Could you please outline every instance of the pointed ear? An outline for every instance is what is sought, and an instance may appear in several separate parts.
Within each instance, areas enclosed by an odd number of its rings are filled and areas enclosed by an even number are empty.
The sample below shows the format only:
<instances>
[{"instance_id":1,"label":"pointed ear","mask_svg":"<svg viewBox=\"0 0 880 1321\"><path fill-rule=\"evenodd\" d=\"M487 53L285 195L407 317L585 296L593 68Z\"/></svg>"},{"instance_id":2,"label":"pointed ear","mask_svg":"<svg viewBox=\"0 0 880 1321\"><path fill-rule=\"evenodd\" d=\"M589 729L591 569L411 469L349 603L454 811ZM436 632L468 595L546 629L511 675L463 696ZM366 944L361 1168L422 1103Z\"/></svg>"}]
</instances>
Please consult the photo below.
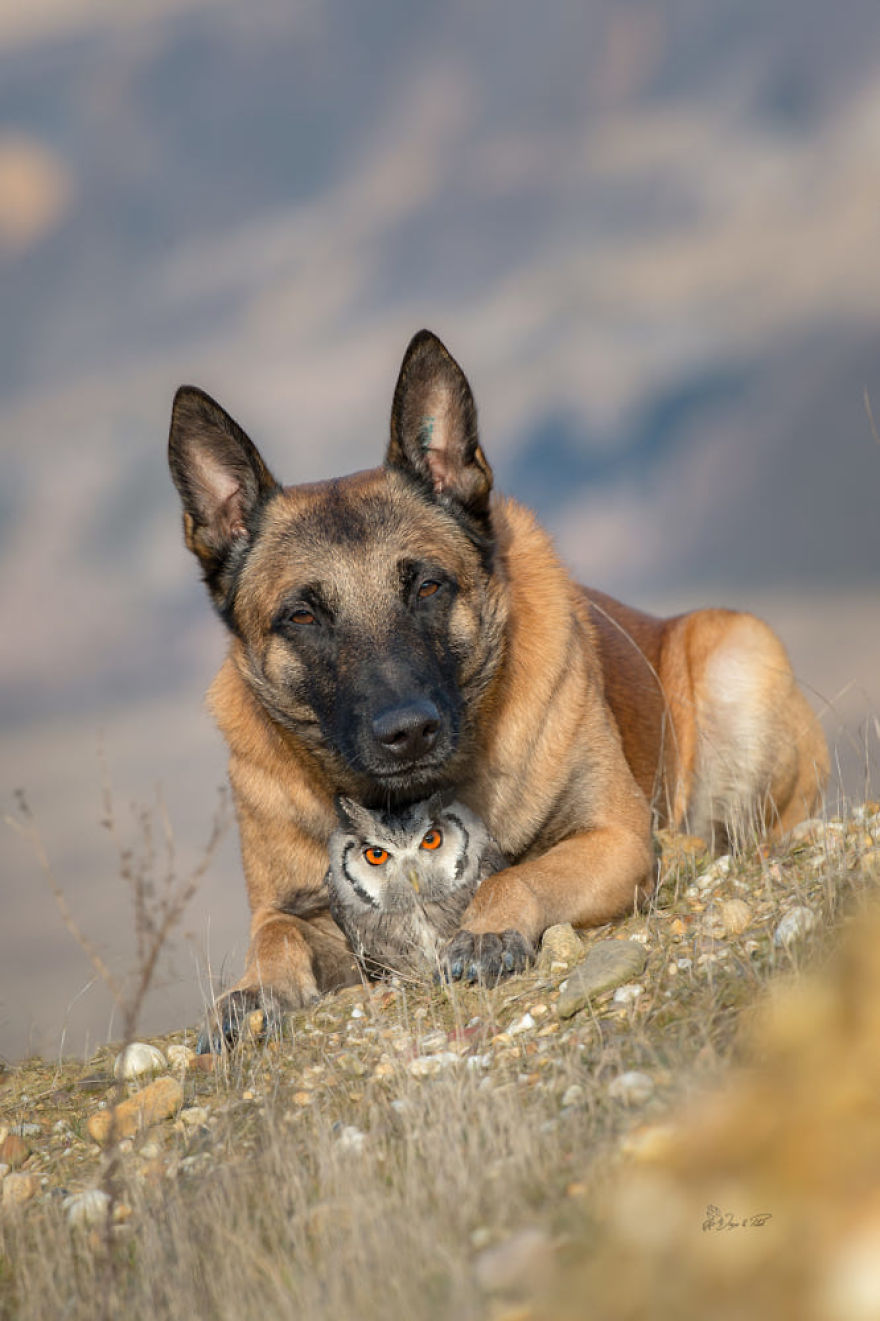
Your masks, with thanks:
<instances>
[{"instance_id":1,"label":"pointed ear","mask_svg":"<svg viewBox=\"0 0 880 1321\"><path fill-rule=\"evenodd\" d=\"M269 496L280 489L252 442L236 423L210 396L194 386L182 386L176 393L173 404L168 450L171 473L183 504L186 546L199 558L207 584L218 605L223 602L231 584L231 569L252 535L256 513Z\"/></svg>"},{"instance_id":2,"label":"pointed ear","mask_svg":"<svg viewBox=\"0 0 880 1321\"><path fill-rule=\"evenodd\" d=\"M487 525L493 475L479 444L476 407L465 374L437 337L423 329L412 338L403 360L392 405L390 442L385 465L412 473L439 502L457 505L479 524Z\"/></svg>"},{"instance_id":3,"label":"pointed ear","mask_svg":"<svg viewBox=\"0 0 880 1321\"><path fill-rule=\"evenodd\" d=\"M337 795L334 800L337 816L340 824L343 828L362 834L374 824L374 817L369 811L354 800L342 795Z\"/></svg>"}]
</instances>

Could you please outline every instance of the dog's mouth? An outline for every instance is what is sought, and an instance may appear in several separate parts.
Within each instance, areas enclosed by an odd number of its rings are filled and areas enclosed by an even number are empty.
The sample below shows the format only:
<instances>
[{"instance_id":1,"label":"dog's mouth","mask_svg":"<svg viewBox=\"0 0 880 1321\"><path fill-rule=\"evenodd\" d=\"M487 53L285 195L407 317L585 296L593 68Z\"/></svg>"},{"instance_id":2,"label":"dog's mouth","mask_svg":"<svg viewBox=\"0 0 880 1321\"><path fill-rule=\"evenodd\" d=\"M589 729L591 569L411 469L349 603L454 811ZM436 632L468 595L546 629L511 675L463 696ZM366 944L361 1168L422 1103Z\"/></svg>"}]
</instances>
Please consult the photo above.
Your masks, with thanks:
<instances>
[{"instance_id":1,"label":"dog's mouth","mask_svg":"<svg viewBox=\"0 0 880 1321\"><path fill-rule=\"evenodd\" d=\"M418 801L450 785L446 761L435 760L430 762L415 762L380 771L370 771L369 777L377 802L385 803L390 796L396 803Z\"/></svg>"}]
</instances>

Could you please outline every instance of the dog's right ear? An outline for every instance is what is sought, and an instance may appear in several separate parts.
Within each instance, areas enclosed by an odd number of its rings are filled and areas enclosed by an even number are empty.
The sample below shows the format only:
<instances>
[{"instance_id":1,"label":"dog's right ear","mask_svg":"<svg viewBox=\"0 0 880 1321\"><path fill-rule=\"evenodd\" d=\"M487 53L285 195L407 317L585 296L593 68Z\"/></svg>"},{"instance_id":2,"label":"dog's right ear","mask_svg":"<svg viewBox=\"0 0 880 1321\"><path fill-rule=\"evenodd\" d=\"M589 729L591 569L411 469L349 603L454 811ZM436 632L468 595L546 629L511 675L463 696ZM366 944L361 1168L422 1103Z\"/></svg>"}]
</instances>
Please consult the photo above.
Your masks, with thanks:
<instances>
[{"instance_id":1,"label":"dog's right ear","mask_svg":"<svg viewBox=\"0 0 880 1321\"><path fill-rule=\"evenodd\" d=\"M173 404L168 450L171 473L183 504L185 537L188 548L199 558L206 583L221 613L225 613L235 566L252 537L258 513L268 497L280 488L251 441L234 420L208 395L194 386L181 386L176 393Z\"/></svg>"}]
</instances>

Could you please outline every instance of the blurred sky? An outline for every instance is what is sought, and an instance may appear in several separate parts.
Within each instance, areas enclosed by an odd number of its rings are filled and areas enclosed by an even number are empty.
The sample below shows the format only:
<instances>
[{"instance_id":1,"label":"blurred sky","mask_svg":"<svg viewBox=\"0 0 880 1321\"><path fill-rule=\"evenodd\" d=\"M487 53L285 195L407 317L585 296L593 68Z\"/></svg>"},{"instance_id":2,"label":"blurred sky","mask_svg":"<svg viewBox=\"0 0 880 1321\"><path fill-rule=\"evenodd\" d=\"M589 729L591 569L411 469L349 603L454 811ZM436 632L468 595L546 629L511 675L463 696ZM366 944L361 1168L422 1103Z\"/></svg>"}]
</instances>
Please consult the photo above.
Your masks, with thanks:
<instances>
[{"instance_id":1,"label":"blurred sky","mask_svg":"<svg viewBox=\"0 0 880 1321\"><path fill-rule=\"evenodd\" d=\"M410 334L425 324L441 335L470 375L498 484L537 508L578 576L647 609L677 610L708 602L753 607L779 629L840 757L847 792L859 797L876 767L880 456L865 410L866 390L880 422L880 12L875 0L677 0L667 4L613 0L488 0L480 5L344 0L125 0L4 0L0 6L0 620L0 800L24 787L69 904L117 971L131 964L131 921L113 842L100 823L103 746L122 846L138 849L137 811L164 796L182 873L198 859L224 776L224 750L200 702L225 646L184 546L164 455L171 395L182 380L203 385L245 426L283 481L319 478L379 461L397 367ZM62 924L30 847L6 827L0 834L0 1052L83 1050L119 1030L84 956ZM234 833L230 833L181 929L143 1023L146 1030L195 1019L212 976L237 977L246 948L247 916Z\"/></svg>"}]
</instances>

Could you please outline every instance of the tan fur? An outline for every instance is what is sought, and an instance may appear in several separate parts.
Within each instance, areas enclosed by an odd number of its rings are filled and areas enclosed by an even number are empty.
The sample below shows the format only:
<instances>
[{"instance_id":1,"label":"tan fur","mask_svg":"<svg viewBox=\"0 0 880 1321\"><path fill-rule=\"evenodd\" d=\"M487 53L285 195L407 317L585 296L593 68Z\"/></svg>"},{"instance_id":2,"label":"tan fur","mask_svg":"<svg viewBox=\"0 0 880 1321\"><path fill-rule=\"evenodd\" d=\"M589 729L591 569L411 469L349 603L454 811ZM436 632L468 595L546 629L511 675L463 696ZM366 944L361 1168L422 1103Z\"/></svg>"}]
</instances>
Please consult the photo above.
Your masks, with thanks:
<instances>
[{"instance_id":1,"label":"tan fur","mask_svg":"<svg viewBox=\"0 0 880 1321\"><path fill-rule=\"evenodd\" d=\"M782 644L769 628L751 615L712 609L660 621L573 583L532 514L513 501L489 496L492 472L476 442L474 407L459 368L433 339L426 368L417 336L400 373L387 467L330 482L280 489L237 427L206 397L188 387L172 430L172 468L187 507L209 531L187 537L204 564L210 588L236 635L210 693L210 706L227 740L252 922L248 961L239 989L270 990L295 1005L357 977L350 949L330 917L323 885L336 792L358 797L370 788L328 741L304 698L302 654L271 625L280 602L311 580L319 580L355 644L340 652L338 683L357 687L358 657L392 655L400 593L397 565L412 556L445 567L458 583L447 626L461 660L457 678L470 722L444 772L460 798L481 816L512 865L482 883L461 924L473 936L516 932L532 945L552 923L601 924L633 907L653 886L652 821L703 834L717 849L742 842L758 831L780 833L817 808L827 778L828 754L818 722L798 689ZM186 484L207 467L186 453L213 426L236 482L231 498L221 482L205 493ZM248 537L247 503L258 489L271 494L258 536L239 565L233 607L227 594L237 536ZM492 524L491 572L446 498L448 487L468 514ZM435 489L433 501L403 470L406 443ZM434 377L455 371L438 403ZM441 416L425 416L426 398Z\"/></svg>"}]
</instances>

